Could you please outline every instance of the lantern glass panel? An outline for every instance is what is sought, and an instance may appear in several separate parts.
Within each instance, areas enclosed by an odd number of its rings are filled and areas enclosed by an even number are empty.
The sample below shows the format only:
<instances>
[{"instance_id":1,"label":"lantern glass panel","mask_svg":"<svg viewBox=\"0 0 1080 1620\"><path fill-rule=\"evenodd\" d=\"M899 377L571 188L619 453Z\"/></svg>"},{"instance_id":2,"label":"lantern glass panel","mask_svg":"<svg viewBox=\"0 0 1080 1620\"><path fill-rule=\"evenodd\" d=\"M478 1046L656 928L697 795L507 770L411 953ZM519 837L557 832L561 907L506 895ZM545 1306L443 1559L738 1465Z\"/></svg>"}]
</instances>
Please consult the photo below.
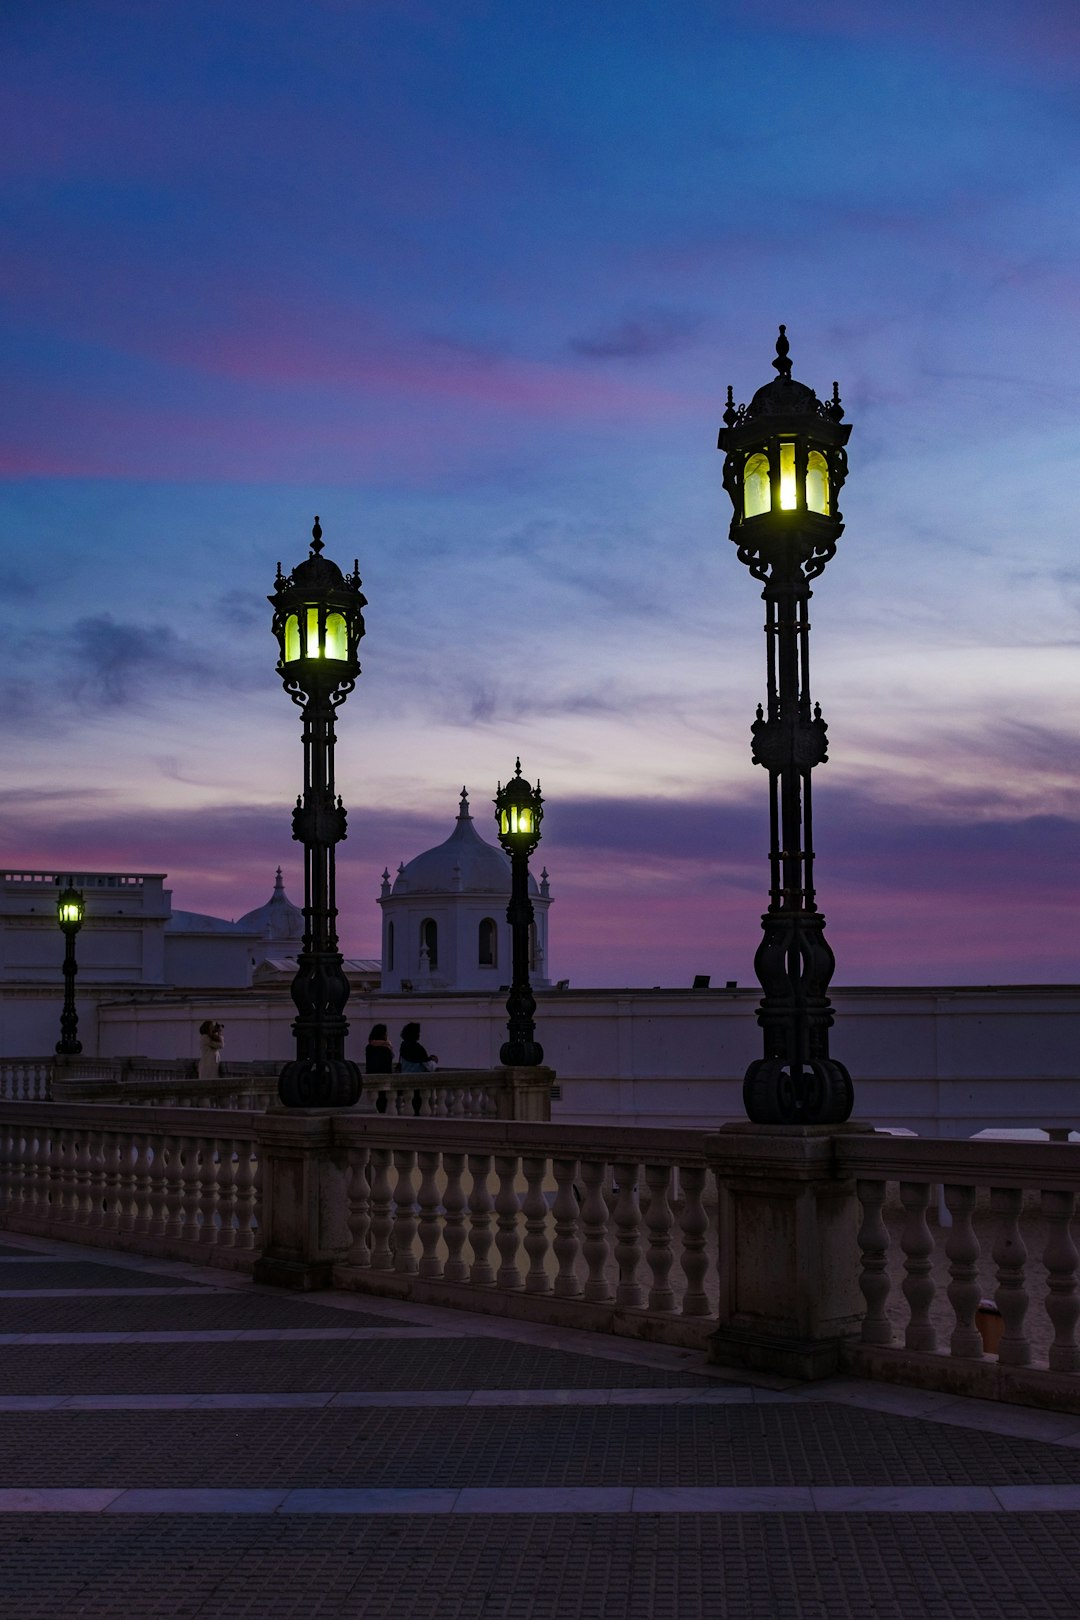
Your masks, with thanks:
<instances>
[{"instance_id":1,"label":"lantern glass panel","mask_svg":"<svg viewBox=\"0 0 1080 1620\"><path fill-rule=\"evenodd\" d=\"M320 658L322 650L320 645L319 626L319 611L317 607L309 606L306 610L306 656L310 659Z\"/></svg>"},{"instance_id":2,"label":"lantern glass panel","mask_svg":"<svg viewBox=\"0 0 1080 1620\"><path fill-rule=\"evenodd\" d=\"M809 510L825 515L829 515L829 482L828 467L825 456L819 451L811 450L808 459L806 493L807 506Z\"/></svg>"},{"instance_id":3,"label":"lantern glass panel","mask_svg":"<svg viewBox=\"0 0 1080 1620\"><path fill-rule=\"evenodd\" d=\"M771 506L770 472L768 458L764 453L757 453L748 458L745 466L743 483L744 505L744 517L749 518L769 511Z\"/></svg>"},{"instance_id":4,"label":"lantern glass panel","mask_svg":"<svg viewBox=\"0 0 1080 1620\"><path fill-rule=\"evenodd\" d=\"M795 510L797 506L797 494L795 464L795 446L792 440L782 440L780 444L780 506L782 510Z\"/></svg>"},{"instance_id":5,"label":"lantern glass panel","mask_svg":"<svg viewBox=\"0 0 1080 1620\"><path fill-rule=\"evenodd\" d=\"M64 902L59 906L61 924L73 924L81 921L81 906L78 901Z\"/></svg>"},{"instance_id":6,"label":"lantern glass panel","mask_svg":"<svg viewBox=\"0 0 1080 1620\"><path fill-rule=\"evenodd\" d=\"M301 655L299 625L298 616L294 613L287 616L285 627L284 658L285 662L293 662L299 659Z\"/></svg>"},{"instance_id":7,"label":"lantern glass panel","mask_svg":"<svg viewBox=\"0 0 1080 1620\"><path fill-rule=\"evenodd\" d=\"M335 612L327 614L325 634L325 654L328 659L346 661L348 654L346 622L342 614Z\"/></svg>"}]
</instances>

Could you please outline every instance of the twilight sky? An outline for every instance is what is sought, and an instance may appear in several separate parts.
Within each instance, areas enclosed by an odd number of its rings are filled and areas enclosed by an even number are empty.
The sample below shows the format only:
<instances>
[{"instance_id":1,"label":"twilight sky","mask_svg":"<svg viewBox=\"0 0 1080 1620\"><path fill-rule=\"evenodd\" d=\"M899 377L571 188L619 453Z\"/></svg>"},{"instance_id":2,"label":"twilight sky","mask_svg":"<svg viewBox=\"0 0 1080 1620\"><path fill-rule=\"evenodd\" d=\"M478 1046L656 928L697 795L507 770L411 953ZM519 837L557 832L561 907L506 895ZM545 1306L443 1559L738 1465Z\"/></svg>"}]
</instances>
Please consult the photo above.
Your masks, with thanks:
<instances>
[{"instance_id":1,"label":"twilight sky","mask_svg":"<svg viewBox=\"0 0 1080 1620\"><path fill-rule=\"evenodd\" d=\"M177 906L234 916L268 898L276 863L300 900L302 864L288 822L301 771L299 717L276 679L266 592L305 553L314 512L339 563L359 558L369 605L362 680L341 714L338 766L352 831L339 853L343 947L378 954L378 875L449 833L463 781L485 837L490 797L517 755L546 792L543 861L552 872L551 971L580 985L750 981L767 879L766 775L749 762L749 725L765 682L760 590L736 560L715 440L728 381L741 401L769 378L777 322L787 322L796 377L825 393L837 377L852 428L845 536L814 594L813 686L830 726L831 760L814 775L819 892L842 983L1077 981L1080 400L1080 16L1056 0L713 0L184 0L11 0L1 7L0 481L7 585L0 838L9 866L167 871Z\"/></svg>"}]
</instances>

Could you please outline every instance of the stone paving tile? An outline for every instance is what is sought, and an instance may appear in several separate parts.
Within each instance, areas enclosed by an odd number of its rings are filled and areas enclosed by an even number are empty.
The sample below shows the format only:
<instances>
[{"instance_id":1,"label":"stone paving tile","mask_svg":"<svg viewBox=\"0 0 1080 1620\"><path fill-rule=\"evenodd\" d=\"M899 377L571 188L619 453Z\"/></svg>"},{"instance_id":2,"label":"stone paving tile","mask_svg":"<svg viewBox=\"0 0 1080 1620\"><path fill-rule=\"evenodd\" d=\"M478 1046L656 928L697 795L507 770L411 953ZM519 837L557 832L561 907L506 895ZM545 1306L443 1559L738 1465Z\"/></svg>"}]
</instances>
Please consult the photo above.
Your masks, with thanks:
<instances>
[{"instance_id":1,"label":"stone paving tile","mask_svg":"<svg viewBox=\"0 0 1080 1620\"><path fill-rule=\"evenodd\" d=\"M88 1261L42 1259L41 1263L33 1264L20 1261L6 1266L0 1261L0 1288L27 1289L88 1289L111 1288L138 1289L200 1286L188 1277L170 1277L167 1273L129 1268Z\"/></svg>"},{"instance_id":2,"label":"stone paving tile","mask_svg":"<svg viewBox=\"0 0 1080 1620\"><path fill-rule=\"evenodd\" d=\"M125 1333L129 1331L280 1328L378 1328L390 1326L385 1317L343 1311L290 1298L256 1293L201 1289L196 1295L170 1293L146 1297L140 1289L134 1296L0 1299L0 1322L5 1333L100 1331Z\"/></svg>"},{"instance_id":3,"label":"stone paving tile","mask_svg":"<svg viewBox=\"0 0 1080 1620\"><path fill-rule=\"evenodd\" d=\"M64 1411L7 1414L0 1429L0 1478L9 1486L225 1488L324 1487L437 1488L647 1486L995 1486L1080 1484L1080 1452L1066 1448L816 1402L805 1407L717 1405L393 1409L340 1407L310 1411L161 1411L151 1420L139 1412Z\"/></svg>"},{"instance_id":4,"label":"stone paving tile","mask_svg":"<svg viewBox=\"0 0 1080 1620\"><path fill-rule=\"evenodd\" d=\"M715 1380L678 1369L670 1370L499 1340L433 1338L356 1341L254 1341L207 1344L5 1346L0 1354L0 1394L196 1392L200 1393L405 1390L564 1388L715 1388ZM224 1308L233 1295L215 1294L214 1301ZM361 1326L356 1314L341 1313L344 1322Z\"/></svg>"},{"instance_id":5,"label":"stone paving tile","mask_svg":"<svg viewBox=\"0 0 1080 1620\"><path fill-rule=\"evenodd\" d=\"M149 1616L216 1620L220 1617L381 1620L981 1620L1075 1620L1080 1611L1080 1514L981 1517L976 1515L603 1515L383 1516L105 1515L91 1519L46 1514L0 1520L0 1615L5 1620L54 1620L58 1613L99 1620Z\"/></svg>"},{"instance_id":6,"label":"stone paving tile","mask_svg":"<svg viewBox=\"0 0 1080 1620\"><path fill-rule=\"evenodd\" d=\"M30 1255L36 1259L43 1259L46 1257L38 1251L29 1251L22 1248L4 1244L0 1244L0 1260L17 1259Z\"/></svg>"}]
</instances>

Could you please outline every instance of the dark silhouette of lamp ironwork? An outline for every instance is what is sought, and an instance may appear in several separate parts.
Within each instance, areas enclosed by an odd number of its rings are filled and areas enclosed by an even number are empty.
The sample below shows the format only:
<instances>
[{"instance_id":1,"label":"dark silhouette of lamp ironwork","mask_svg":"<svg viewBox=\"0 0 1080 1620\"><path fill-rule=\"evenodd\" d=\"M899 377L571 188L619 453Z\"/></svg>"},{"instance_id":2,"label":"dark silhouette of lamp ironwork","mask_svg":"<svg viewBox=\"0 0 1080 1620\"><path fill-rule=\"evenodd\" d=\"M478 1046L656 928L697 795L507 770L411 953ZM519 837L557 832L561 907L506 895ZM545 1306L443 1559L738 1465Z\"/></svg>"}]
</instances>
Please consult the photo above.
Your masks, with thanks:
<instances>
[{"instance_id":1,"label":"dark silhouette of lamp ironwork","mask_svg":"<svg viewBox=\"0 0 1080 1620\"><path fill-rule=\"evenodd\" d=\"M304 934L291 994L298 1013L293 1024L297 1056L281 1070L278 1095L285 1107L344 1107L354 1105L362 1088L359 1067L344 1056L348 1024L343 1012L350 993L336 932L335 846L346 837L346 812L334 786L335 713L353 689L360 670L358 647L365 630L358 562L349 576L323 554L322 529L316 516L309 555L286 577L278 564L275 593L268 598L274 609L273 628L280 649L277 670L289 695L303 712L304 786L293 813L293 838L303 844L305 861Z\"/></svg>"},{"instance_id":2,"label":"dark silhouette of lamp ironwork","mask_svg":"<svg viewBox=\"0 0 1080 1620\"><path fill-rule=\"evenodd\" d=\"M76 958L75 939L85 920L85 906L83 894L74 887L73 879L69 877L66 888L60 892L57 903L57 918L65 939L65 957L63 967L65 990L60 1023L61 1035L55 1049L58 1055L79 1055L83 1047L77 1037L78 1019L75 995L75 980L78 970Z\"/></svg>"},{"instance_id":3,"label":"dark silhouette of lamp ironwork","mask_svg":"<svg viewBox=\"0 0 1080 1620\"><path fill-rule=\"evenodd\" d=\"M539 781L534 789L522 776L519 758L514 776L504 787L500 782L495 800L499 843L511 859L511 896L507 911L512 941L512 983L506 1005L508 1017L508 1039L500 1049L500 1063L509 1066L536 1066L543 1062L543 1050L535 1038L535 1001L530 984L530 944L534 913L528 887L528 863L539 842L543 808Z\"/></svg>"},{"instance_id":4,"label":"dark silhouette of lamp ironwork","mask_svg":"<svg viewBox=\"0 0 1080 1620\"><path fill-rule=\"evenodd\" d=\"M780 326L773 366L778 376L756 392L749 405L736 407L730 386L718 445L725 453L723 481L735 509L729 533L751 575L762 583L766 608L767 700L752 726L752 759L768 771L770 784L770 897L754 967L764 993L757 1012L765 1053L748 1067L742 1092L748 1119L761 1124L837 1124L850 1117L854 1092L847 1068L828 1053L833 1011L827 992L836 964L815 899L811 771L827 760L827 728L819 706L811 703L809 673L810 585L832 557L844 526L836 501L847 474L846 444L850 434L835 382L831 400L819 400L813 390L793 379L785 326Z\"/></svg>"}]
</instances>

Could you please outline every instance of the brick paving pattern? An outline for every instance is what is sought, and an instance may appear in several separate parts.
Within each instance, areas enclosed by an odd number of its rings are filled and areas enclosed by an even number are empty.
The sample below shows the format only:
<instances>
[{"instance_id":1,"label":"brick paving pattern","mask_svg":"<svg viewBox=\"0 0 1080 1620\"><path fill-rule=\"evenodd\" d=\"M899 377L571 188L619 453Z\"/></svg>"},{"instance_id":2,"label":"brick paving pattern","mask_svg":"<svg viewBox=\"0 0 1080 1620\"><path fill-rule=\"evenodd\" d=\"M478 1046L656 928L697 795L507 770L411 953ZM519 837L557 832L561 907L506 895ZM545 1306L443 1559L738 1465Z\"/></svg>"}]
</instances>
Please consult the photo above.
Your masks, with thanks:
<instances>
[{"instance_id":1,"label":"brick paving pattern","mask_svg":"<svg viewBox=\"0 0 1080 1620\"><path fill-rule=\"evenodd\" d=\"M851 1382L836 1392L731 1385L687 1354L372 1301L370 1310L265 1291L179 1266L133 1269L43 1242L36 1247L65 1257L35 1264L0 1251L0 1289L121 1288L122 1296L4 1298L0 1327L26 1333L262 1331L258 1340L3 1345L0 1390L22 1396L280 1395L347 1391L359 1403L342 1407L11 1411L0 1414L0 1603L1 1620L305 1617L375 1620L952 1620L1077 1620L1080 1600L1080 1416L1046 1439L1048 1417L1009 1409L1013 1434L998 1433L984 1406L942 1400L941 1417L902 1408L906 1398ZM731 1510L703 1512L695 1488L732 1488ZM490 1391L494 1405L438 1406L440 1393ZM274 1334L375 1329L380 1338L285 1339ZM100 1498L33 1498L31 1492L106 1486ZM512 1405L516 1392L552 1392L551 1405ZM813 1488L852 1487L851 1500L812 1499ZM621 1511L588 1512L588 1489L608 1490L603 1506ZM285 1495L306 1488L329 1493L287 1505ZM431 1492L431 1510L416 1513L417 1500L408 1490ZM147 1295L147 1288L190 1289L203 1280L202 1292ZM612 1391L628 1391L623 1404L592 1404ZM377 1500L346 1495L365 1486L387 1494ZM143 1488L160 1497L117 1497ZM454 1495L478 1487L491 1498Z\"/></svg>"},{"instance_id":2,"label":"brick paving pattern","mask_svg":"<svg viewBox=\"0 0 1080 1620\"><path fill-rule=\"evenodd\" d=\"M425 1517L259 1519L245 1516L93 1519L54 1515L0 1521L0 1560L4 1573L0 1614L13 1620L54 1620L57 1613L129 1620L150 1616L228 1617L355 1616L359 1620L690 1620L938 1620L1073 1620L1080 1611L1079 1515L1025 1515L991 1522L972 1515L803 1515L543 1516L456 1520Z\"/></svg>"},{"instance_id":3,"label":"brick paving pattern","mask_svg":"<svg viewBox=\"0 0 1080 1620\"><path fill-rule=\"evenodd\" d=\"M62 1482L71 1487L210 1487L214 1485L465 1489L484 1486L579 1487L650 1484L678 1486L904 1486L1080 1484L1080 1450L817 1402L812 1405L529 1408L281 1410L269 1420L264 1412L160 1412L150 1424L143 1413L66 1411L6 1415L0 1433L0 1479L30 1488Z\"/></svg>"},{"instance_id":4,"label":"brick paving pattern","mask_svg":"<svg viewBox=\"0 0 1080 1620\"><path fill-rule=\"evenodd\" d=\"M499 1341L435 1338L429 1340L333 1341L273 1341L193 1346L189 1344L82 1346L4 1346L0 1355L0 1394L50 1394L60 1390L83 1394L148 1393L177 1390L195 1393L259 1392L280 1393L333 1390L580 1389L673 1387L708 1387L712 1381L692 1373L670 1372L625 1362L614 1369L609 1360ZM347 1327L365 1324L367 1317L337 1311L334 1316Z\"/></svg>"},{"instance_id":5,"label":"brick paving pattern","mask_svg":"<svg viewBox=\"0 0 1080 1620\"><path fill-rule=\"evenodd\" d=\"M208 1329L317 1328L392 1327L386 1317L322 1306L312 1303L295 1303L241 1291L207 1290L184 1299L112 1297L39 1298L22 1300L0 1298L0 1330L5 1333L191 1331Z\"/></svg>"}]
</instances>

